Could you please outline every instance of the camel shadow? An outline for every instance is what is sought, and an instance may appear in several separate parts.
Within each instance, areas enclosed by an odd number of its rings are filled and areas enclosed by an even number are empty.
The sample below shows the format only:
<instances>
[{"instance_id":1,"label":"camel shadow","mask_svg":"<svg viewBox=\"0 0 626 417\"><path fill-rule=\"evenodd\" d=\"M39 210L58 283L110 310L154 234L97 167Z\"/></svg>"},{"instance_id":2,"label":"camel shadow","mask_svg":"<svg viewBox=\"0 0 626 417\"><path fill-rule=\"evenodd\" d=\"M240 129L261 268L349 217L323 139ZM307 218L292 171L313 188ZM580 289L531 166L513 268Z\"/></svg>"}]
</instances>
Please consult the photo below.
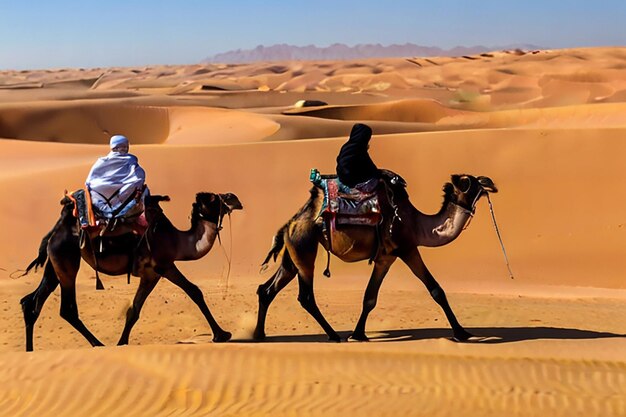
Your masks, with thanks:
<instances>
[{"instance_id":1,"label":"camel shadow","mask_svg":"<svg viewBox=\"0 0 626 417\"><path fill-rule=\"evenodd\" d=\"M625 338L626 334L619 334L608 332L602 332L569 328L547 327L477 327L465 329L475 336L464 343L488 343L492 344L507 343L532 340L573 340L615 338ZM416 329L385 330L376 332L367 332L371 342L385 342L410 341L445 338L451 339L452 331L448 328L422 328ZM311 335L291 335L269 336L262 343L295 343L328 342L327 334L313 334ZM351 333L350 331L338 332L343 342L347 340ZM251 340L232 340L236 342L256 342Z\"/></svg>"},{"instance_id":2,"label":"camel shadow","mask_svg":"<svg viewBox=\"0 0 626 417\"><path fill-rule=\"evenodd\" d=\"M478 327L465 329L474 335L467 343L489 343L494 344L515 342L533 340L576 340L626 337L626 335L607 332L602 332L569 328L547 327ZM383 331L371 338L372 341L419 340L438 338L451 338L451 330L444 328L432 328L428 329L412 329Z\"/></svg>"}]
</instances>

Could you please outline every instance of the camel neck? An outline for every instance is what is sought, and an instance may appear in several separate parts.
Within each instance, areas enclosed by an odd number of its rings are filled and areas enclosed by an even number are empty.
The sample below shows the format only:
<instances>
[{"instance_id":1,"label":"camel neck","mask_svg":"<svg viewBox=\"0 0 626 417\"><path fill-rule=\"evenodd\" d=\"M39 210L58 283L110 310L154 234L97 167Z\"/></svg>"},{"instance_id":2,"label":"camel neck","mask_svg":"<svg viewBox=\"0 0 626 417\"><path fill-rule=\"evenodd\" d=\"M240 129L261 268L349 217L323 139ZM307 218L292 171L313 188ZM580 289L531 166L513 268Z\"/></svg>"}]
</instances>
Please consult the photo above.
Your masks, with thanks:
<instances>
[{"instance_id":1,"label":"camel neck","mask_svg":"<svg viewBox=\"0 0 626 417\"><path fill-rule=\"evenodd\" d=\"M432 215L427 215L420 212L416 209L412 217L414 225L413 229L417 235L416 237L419 246L434 247L446 245L456 239L461 233L471 217L472 213L466 209L459 206L451 201L446 201L439 213Z\"/></svg>"},{"instance_id":2,"label":"camel neck","mask_svg":"<svg viewBox=\"0 0 626 417\"><path fill-rule=\"evenodd\" d=\"M209 252L213 245L217 236L218 230L217 224L212 222L200 219L195 220L197 221L192 222L192 226L190 230L181 233L179 240L179 260L193 260L201 258Z\"/></svg>"}]
</instances>

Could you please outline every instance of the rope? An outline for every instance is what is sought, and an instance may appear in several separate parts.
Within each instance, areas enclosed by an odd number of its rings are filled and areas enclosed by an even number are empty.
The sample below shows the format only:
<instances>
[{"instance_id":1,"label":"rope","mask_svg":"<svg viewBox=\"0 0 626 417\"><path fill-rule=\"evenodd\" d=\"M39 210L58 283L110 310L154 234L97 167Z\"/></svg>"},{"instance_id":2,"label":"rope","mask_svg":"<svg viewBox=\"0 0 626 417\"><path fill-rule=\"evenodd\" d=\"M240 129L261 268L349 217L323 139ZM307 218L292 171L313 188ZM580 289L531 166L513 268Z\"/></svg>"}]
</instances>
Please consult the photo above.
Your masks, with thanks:
<instances>
[{"instance_id":1,"label":"rope","mask_svg":"<svg viewBox=\"0 0 626 417\"><path fill-rule=\"evenodd\" d=\"M27 275L28 272L26 270L18 269L9 274L9 278L14 280L19 279ZM19 275L15 275L19 273L22 273ZM1 269L5 271L7 270L3 269Z\"/></svg>"},{"instance_id":2,"label":"rope","mask_svg":"<svg viewBox=\"0 0 626 417\"><path fill-rule=\"evenodd\" d=\"M501 246L510 277L512 279L514 279L513 273L512 273L508 257L498 228L492 203L489 196L489 193L486 193L493 222L495 230Z\"/></svg>"},{"instance_id":3,"label":"rope","mask_svg":"<svg viewBox=\"0 0 626 417\"><path fill-rule=\"evenodd\" d=\"M228 268L226 278L226 282L225 289L222 295L223 300L227 297L229 288L229 278L231 270L232 260L232 240L233 242L232 233L232 223L230 213L228 213L229 221L228 220L229 226L229 237L230 235L229 244L229 251L230 255L226 253L226 249L224 247L221 243L221 239L219 239L220 246L227 260L228 264ZM218 236L219 238L219 233Z\"/></svg>"}]
</instances>

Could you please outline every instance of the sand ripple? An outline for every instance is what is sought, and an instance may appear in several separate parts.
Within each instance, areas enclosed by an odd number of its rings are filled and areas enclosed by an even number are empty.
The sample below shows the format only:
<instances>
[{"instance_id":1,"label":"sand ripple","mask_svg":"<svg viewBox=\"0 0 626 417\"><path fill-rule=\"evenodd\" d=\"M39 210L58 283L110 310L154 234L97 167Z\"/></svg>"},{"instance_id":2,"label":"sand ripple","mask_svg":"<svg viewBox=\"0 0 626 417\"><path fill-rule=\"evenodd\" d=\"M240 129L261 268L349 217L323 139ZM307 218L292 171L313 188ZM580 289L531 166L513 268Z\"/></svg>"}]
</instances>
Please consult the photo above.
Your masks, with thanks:
<instances>
[{"instance_id":1,"label":"sand ripple","mask_svg":"<svg viewBox=\"0 0 626 417\"><path fill-rule=\"evenodd\" d=\"M0 359L0 414L10 416L52 415L99 416L122 415L134 416L181 415L292 415L296 416L331 415L429 415L433 416L482 415L620 416L626 414L626 362L529 357L524 358L429 354L412 351L406 345L373 343L368 345L257 345L137 347L6 355Z\"/></svg>"}]
</instances>

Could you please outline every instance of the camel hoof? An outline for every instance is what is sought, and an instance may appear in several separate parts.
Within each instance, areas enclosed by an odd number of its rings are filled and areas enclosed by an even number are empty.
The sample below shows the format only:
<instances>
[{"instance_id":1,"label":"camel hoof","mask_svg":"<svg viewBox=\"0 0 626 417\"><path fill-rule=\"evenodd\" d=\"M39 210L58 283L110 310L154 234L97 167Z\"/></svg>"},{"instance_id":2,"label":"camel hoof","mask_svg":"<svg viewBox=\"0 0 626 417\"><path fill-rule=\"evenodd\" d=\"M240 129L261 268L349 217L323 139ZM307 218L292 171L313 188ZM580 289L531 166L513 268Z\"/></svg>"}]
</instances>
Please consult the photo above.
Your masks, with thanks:
<instances>
[{"instance_id":1,"label":"camel hoof","mask_svg":"<svg viewBox=\"0 0 626 417\"><path fill-rule=\"evenodd\" d=\"M341 339L339 335L338 334L334 334L329 336L329 341L331 342L340 343L341 341Z\"/></svg>"},{"instance_id":2,"label":"camel hoof","mask_svg":"<svg viewBox=\"0 0 626 417\"><path fill-rule=\"evenodd\" d=\"M253 339L257 341L262 341L266 339L266 335L265 332L259 332L255 331L253 334Z\"/></svg>"},{"instance_id":3,"label":"camel hoof","mask_svg":"<svg viewBox=\"0 0 626 417\"><path fill-rule=\"evenodd\" d=\"M353 333L349 338L348 340L351 341L365 342L369 342L370 339L363 333L357 334L358 333Z\"/></svg>"},{"instance_id":4,"label":"camel hoof","mask_svg":"<svg viewBox=\"0 0 626 417\"><path fill-rule=\"evenodd\" d=\"M224 332L217 334L215 334L212 340L215 343L220 343L227 342L231 339L232 335L230 332L224 331Z\"/></svg>"},{"instance_id":5,"label":"camel hoof","mask_svg":"<svg viewBox=\"0 0 626 417\"><path fill-rule=\"evenodd\" d=\"M474 335L462 329L462 330L455 332L453 337L452 340L456 342L464 342L468 340L473 337L474 337Z\"/></svg>"}]
</instances>

